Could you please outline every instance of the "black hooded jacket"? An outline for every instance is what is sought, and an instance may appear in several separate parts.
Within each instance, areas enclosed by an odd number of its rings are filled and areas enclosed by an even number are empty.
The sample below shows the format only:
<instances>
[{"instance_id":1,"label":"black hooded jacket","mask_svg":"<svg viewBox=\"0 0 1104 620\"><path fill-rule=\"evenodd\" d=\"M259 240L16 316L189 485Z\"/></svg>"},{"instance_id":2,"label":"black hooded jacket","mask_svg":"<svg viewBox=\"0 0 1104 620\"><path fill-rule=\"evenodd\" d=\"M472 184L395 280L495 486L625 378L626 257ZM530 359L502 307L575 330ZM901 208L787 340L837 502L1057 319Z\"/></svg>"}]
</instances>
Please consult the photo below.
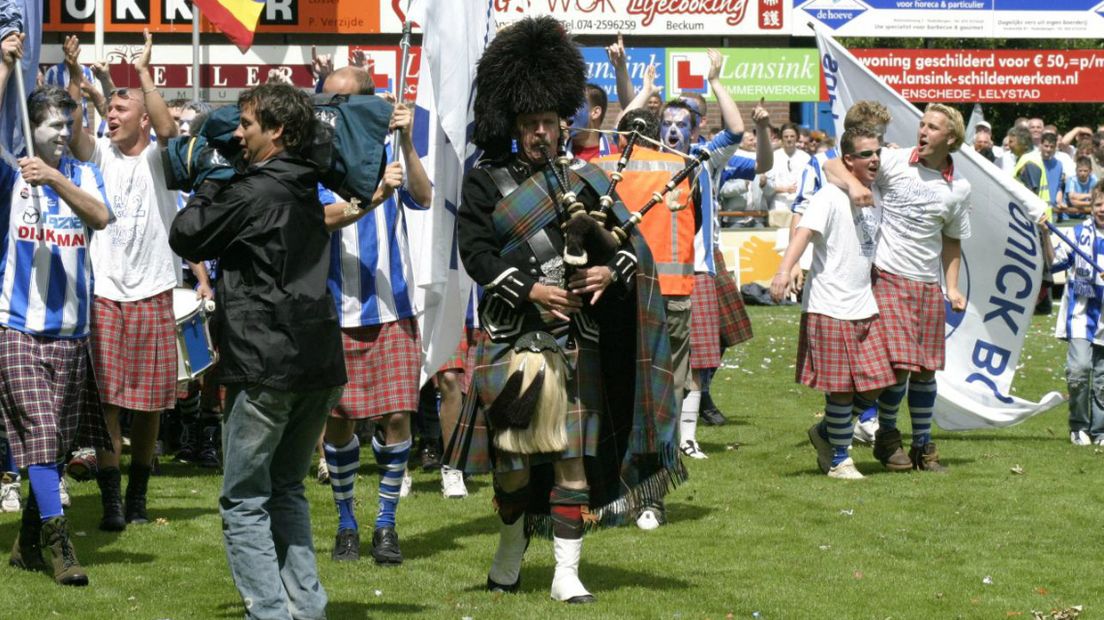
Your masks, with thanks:
<instances>
[{"instance_id":1,"label":"black hooded jacket","mask_svg":"<svg viewBox=\"0 0 1104 620\"><path fill-rule=\"evenodd\" d=\"M317 197L318 172L312 163L282 153L267 162L247 169L226 183L205 182L173 220L169 243L176 253L193 262L217 258L219 262L215 317L218 323L219 379L224 384L255 384L286 391L308 391L346 384L342 344L334 301L327 287L331 235L326 231L323 208Z\"/></svg>"}]
</instances>

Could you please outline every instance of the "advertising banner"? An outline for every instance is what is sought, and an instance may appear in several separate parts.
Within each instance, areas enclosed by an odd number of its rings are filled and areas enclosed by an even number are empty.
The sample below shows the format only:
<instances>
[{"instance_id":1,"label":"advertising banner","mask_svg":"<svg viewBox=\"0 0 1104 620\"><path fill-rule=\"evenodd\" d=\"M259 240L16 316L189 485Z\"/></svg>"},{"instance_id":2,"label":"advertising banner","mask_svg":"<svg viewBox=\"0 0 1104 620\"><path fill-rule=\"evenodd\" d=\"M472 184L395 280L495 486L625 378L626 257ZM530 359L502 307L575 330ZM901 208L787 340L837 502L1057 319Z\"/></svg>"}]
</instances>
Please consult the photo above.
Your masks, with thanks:
<instances>
[{"instance_id":1,"label":"advertising banner","mask_svg":"<svg viewBox=\"0 0 1104 620\"><path fill-rule=\"evenodd\" d=\"M644 73L649 64L655 64L657 71L656 82L663 85L666 73L665 69L666 55L666 48L625 48L628 71L634 87L634 92L641 89ZM610 64L605 47L587 47L582 49L587 68L587 81L597 85L604 89L609 97L609 101L618 101L616 89L616 75L615 68Z\"/></svg>"},{"instance_id":2,"label":"advertising banner","mask_svg":"<svg viewBox=\"0 0 1104 620\"><path fill-rule=\"evenodd\" d=\"M1104 100L1104 50L944 50L852 49L852 53L872 72L910 101L973 102L992 103L1029 101L1038 102L1098 102Z\"/></svg>"},{"instance_id":3,"label":"advertising banner","mask_svg":"<svg viewBox=\"0 0 1104 620\"><path fill-rule=\"evenodd\" d=\"M820 97L820 80L819 57L817 49L781 48L770 49L754 48L730 48L719 50L725 59L719 77L734 101L757 101L761 98L771 101L818 101ZM715 100L707 80L710 63L705 48L667 48L665 93L699 93L711 100Z\"/></svg>"},{"instance_id":4,"label":"advertising banner","mask_svg":"<svg viewBox=\"0 0 1104 620\"><path fill-rule=\"evenodd\" d=\"M399 68L402 62L402 47L396 46L348 46L349 50L347 64L364 67L372 76L376 92L393 92L397 86L399 77ZM408 57L405 92L402 98L407 101L414 101L417 96L420 69L421 47L411 45Z\"/></svg>"},{"instance_id":5,"label":"advertising banner","mask_svg":"<svg viewBox=\"0 0 1104 620\"><path fill-rule=\"evenodd\" d=\"M256 33L333 33L360 34L380 32L381 0L266 0ZM105 0L105 31L110 33L129 32L141 33L145 27L155 32L191 33L192 28L191 4L185 0ZM43 30L55 32L93 32L95 19L94 15L96 0L42 0L44 9ZM201 32L218 32L207 20L202 19Z\"/></svg>"},{"instance_id":6,"label":"advertising banner","mask_svg":"<svg viewBox=\"0 0 1104 620\"><path fill-rule=\"evenodd\" d=\"M1099 38L1104 30L1104 4L1099 0L794 0L793 34L797 36L813 36L807 23L812 22L828 30L835 36L963 38Z\"/></svg>"},{"instance_id":7,"label":"advertising banner","mask_svg":"<svg viewBox=\"0 0 1104 620\"><path fill-rule=\"evenodd\" d=\"M634 35L713 35L726 36L749 35L789 35L794 27L790 24L791 0L492 0L495 17L499 26L531 16L550 15L562 21L572 33L616 36L618 32ZM382 0L380 22L382 32L400 33L404 3L400 6L399 0Z\"/></svg>"}]
</instances>

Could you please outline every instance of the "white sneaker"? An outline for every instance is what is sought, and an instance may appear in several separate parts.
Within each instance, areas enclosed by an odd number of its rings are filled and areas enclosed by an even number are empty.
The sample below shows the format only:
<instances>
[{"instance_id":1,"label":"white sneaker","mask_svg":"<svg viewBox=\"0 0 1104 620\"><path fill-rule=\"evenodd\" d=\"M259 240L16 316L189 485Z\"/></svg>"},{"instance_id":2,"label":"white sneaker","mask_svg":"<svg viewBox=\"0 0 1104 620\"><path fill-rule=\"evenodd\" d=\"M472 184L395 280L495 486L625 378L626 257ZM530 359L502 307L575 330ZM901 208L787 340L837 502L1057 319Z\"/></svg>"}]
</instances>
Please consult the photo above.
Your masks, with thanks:
<instances>
[{"instance_id":1,"label":"white sneaker","mask_svg":"<svg viewBox=\"0 0 1104 620\"><path fill-rule=\"evenodd\" d=\"M649 508L644 510L640 515L636 521L638 528L642 530L649 531L659 528L660 523L654 510Z\"/></svg>"},{"instance_id":2,"label":"white sneaker","mask_svg":"<svg viewBox=\"0 0 1104 620\"><path fill-rule=\"evenodd\" d=\"M442 495L448 499L460 499L466 497L468 493L463 477L463 472L457 469L444 465L441 468Z\"/></svg>"},{"instance_id":3,"label":"white sneaker","mask_svg":"<svg viewBox=\"0 0 1104 620\"><path fill-rule=\"evenodd\" d=\"M1070 433L1070 440L1073 445L1082 446L1087 446L1093 443L1088 434L1084 431L1074 431Z\"/></svg>"},{"instance_id":4,"label":"white sneaker","mask_svg":"<svg viewBox=\"0 0 1104 620\"><path fill-rule=\"evenodd\" d=\"M13 482L5 482L0 485L0 512L8 513L21 512L20 484L17 480Z\"/></svg>"},{"instance_id":5,"label":"white sneaker","mask_svg":"<svg viewBox=\"0 0 1104 620\"><path fill-rule=\"evenodd\" d=\"M71 500L66 479L62 476L59 481L59 492L61 504L64 507L71 507Z\"/></svg>"},{"instance_id":6,"label":"white sneaker","mask_svg":"<svg viewBox=\"0 0 1104 620\"><path fill-rule=\"evenodd\" d=\"M412 487L412 477L409 472L409 470L405 470L401 485L399 494L400 498L404 498L410 495Z\"/></svg>"},{"instance_id":7,"label":"white sneaker","mask_svg":"<svg viewBox=\"0 0 1104 620\"><path fill-rule=\"evenodd\" d=\"M876 432L879 428L877 418L875 417L865 422L860 422L857 418L854 424L854 428L853 441L864 444L873 444Z\"/></svg>"},{"instance_id":8,"label":"white sneaker","mask_svg":"<svg viewBox=\"0 0 1104 620\"><path fill-rule=\"evenodd\" d=\"M856 468L853 460L849 457L839 464L830 468L827 473L829 478L856 480L865 478Z\"/></svg>"},{"instance_id":9,"label":"white sneaker","mask_svg":"<svg viewBox=\"0 0 1104 620\"><path fill-rule=\"evenodd\" d=\"M685 456L695 459L707 459L708 457L700 448L699 444L694 440L684 440L681 444L680 449Z\"/></svg>"}]
</instances>

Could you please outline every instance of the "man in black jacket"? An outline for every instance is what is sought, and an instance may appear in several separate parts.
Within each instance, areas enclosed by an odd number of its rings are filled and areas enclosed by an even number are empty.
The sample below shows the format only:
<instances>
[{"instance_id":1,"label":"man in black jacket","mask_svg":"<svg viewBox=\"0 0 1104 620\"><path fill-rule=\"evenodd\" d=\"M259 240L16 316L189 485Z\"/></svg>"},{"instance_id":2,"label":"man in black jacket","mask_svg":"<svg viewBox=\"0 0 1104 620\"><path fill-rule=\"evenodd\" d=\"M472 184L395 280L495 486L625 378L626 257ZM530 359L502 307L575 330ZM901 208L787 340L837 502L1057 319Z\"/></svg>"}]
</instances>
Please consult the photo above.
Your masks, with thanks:
<instances>
[{"instance_id":1,"label":"man in black jacket","mask_svg":"<svg viewBox=\"0 0 1104 620\"><path fill-rule=\"evenodd\" d=\"M325 229L323 209L317 198L317 167L298 156L301 147L310 143L313 114L308 96L287 85L266 84L244 92L239 98L241 118L235 137L241 142L247 167L224 184L206 180L174 221L169 241L176 253L195 261L219 258L222 274L217 286L220 361L219 380L228 387L223 433L224 481L219 502L230 570L250 617L325 618L326 594L318 579L303 482L316 441L346 379L335 305L326 285L331 238Z\"/></svg>"}]
</instances>

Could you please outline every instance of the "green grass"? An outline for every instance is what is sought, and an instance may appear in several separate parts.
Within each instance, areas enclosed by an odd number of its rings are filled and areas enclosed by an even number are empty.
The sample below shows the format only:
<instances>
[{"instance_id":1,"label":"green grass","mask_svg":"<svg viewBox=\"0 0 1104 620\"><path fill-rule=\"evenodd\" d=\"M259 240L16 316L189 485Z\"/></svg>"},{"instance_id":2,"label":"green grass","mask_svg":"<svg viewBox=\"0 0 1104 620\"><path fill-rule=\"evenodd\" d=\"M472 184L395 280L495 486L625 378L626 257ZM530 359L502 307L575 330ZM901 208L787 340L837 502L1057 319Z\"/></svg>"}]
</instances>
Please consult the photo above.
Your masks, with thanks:
<instances>
[{"instance_id":1,"label":"green grass","mask_svg":"<svg viewBox=\"0 0 1104 620\"><path fill-rule=\"evenodd\" d=\"M715 618L966 618L1032 618L1031 611L1084 606L1083 618L1104 618L1104 598L1099 579L1103 452L1069 445L1064 406L1006 430L955 434L935 431L949 475L884 473L866 448L855 448L855 460L868 479L856 482L832 481L819 474L804 432L822 408L822 397L793 382L797 310L751 308L756 339L728 354L713 391L731 423L719 429L701 428L698 435L711 459L688 463L692 479L668 498L670 524L652 533L624 527L587 537L581 576L600 602L579 610L547 600L553 565L549 542L534 540L523 568L520 596L491 596L481 590L496 538L489 479L471 480L472 495L464 501L443 501L436 475L416 473L414 495L402 502L398 515L406 563L399 569L381 569L369 561L339 566L328 561L337 519L328 488L308 484L322 580L330 596L330 618ZM71 484L77 550L93 581L87 589L60 589L46 576L4 568L0 618L240 618L241 605L226 568L216 507L219 478L194 468L170 465L151 484L151 515L166 520L111 536L95 530L100 512L95 484ZM1033 323L1017 383L1019 395L1033 399L1050 390L1064 391L1064 346L1050 335L1054 321L1048 317ZM366 466L359 485L361 524L371 524L375 476ZM0 541L14 540L19 516L0 514Z\"/></svg>"}]
</instances>

